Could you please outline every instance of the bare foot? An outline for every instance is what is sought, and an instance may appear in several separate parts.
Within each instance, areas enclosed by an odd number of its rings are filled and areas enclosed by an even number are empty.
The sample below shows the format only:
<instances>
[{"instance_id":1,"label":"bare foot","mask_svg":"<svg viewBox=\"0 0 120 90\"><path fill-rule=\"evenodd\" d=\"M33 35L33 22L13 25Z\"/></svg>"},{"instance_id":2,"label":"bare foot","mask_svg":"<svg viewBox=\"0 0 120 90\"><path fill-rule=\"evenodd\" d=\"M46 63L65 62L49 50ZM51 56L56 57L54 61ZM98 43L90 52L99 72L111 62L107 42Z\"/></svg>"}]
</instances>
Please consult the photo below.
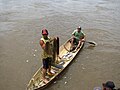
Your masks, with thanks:
<instances>
[{"instance_id":1,"label":"bare foot","mask_svg":"<svg viewBox=\"0 0 120 90\"><path fill-rule=\"evenodd\" d=\"M49 81L47 79L43 79L43 81L46 85Z\"/></svg>"}]
</instances>

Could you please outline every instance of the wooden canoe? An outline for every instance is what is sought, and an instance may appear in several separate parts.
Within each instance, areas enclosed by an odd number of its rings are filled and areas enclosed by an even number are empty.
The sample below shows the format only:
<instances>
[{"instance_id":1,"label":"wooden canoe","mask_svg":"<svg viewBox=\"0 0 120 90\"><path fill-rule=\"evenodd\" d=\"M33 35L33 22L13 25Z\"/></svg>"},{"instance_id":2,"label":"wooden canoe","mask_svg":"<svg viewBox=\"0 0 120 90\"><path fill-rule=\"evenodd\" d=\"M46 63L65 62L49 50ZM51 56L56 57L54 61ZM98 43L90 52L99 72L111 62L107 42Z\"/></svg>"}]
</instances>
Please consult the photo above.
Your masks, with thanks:
<instances>
[{"instance_id":1,"label":"wooden canoe","mask_svg":"<svg viewBox=\"0 0 120 90\"><path fill-rule=\"evenodd\" d=\"M62 66L62 68L58 68L54 66L50 67L52 68L50 69L56 73L52 76L46 75L46 78L49 78L49 82L46 84L43 82L42 77L42 72L41 71L42 67L41 66L33 76L31 80L29 82L27 86L27 90L35 90L39 89L39 90L44 88L52 82L65 68L70 64L72 60L74 60L75 57L82 48L84 46L84 42L83 41L79 49L76 50L78 51L73 52L75 51L71 51L70 53L69 49L70 50L71 43L70 45L70 40L71 39L67 40L64 44L60 46L59 51L59 55L61 58L62 59L58 58L56 59L58 59L57 62L58 64L55 66Z\"/></svg>"}]
</instances>

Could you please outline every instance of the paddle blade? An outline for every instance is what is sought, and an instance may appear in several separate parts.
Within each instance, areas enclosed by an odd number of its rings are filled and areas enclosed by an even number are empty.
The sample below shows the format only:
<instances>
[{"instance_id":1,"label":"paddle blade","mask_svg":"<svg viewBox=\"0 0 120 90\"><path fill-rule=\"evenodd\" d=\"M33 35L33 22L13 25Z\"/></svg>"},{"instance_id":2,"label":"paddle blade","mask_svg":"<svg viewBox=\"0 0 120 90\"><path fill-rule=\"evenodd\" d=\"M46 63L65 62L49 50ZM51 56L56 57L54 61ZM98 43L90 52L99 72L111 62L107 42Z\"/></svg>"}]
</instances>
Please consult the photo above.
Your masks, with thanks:
<instances>
[{"instance_id":1,"label":"paddle blade","mask_svg":"<svg viewBox=\"0 0 120 90\"><path fill-rule=\"evenodd\" d=\"M94 42L92 41L88 41L86 42L95 46L98 45Z\"/></svg>"}]
</instances>

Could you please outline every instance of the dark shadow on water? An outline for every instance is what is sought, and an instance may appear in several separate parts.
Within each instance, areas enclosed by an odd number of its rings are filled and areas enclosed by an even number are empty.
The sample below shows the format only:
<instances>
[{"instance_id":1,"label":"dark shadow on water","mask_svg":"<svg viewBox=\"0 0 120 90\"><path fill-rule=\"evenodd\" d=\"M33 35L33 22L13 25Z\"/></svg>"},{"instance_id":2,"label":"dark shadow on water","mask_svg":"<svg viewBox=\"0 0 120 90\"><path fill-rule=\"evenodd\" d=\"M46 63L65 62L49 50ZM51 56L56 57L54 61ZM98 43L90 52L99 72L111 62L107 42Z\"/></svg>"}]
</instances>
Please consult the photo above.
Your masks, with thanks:
<instances>
[{"instance_id":1,"label":"dark shadow on water","mask_svg":"<svg viewBox=\"0 0 120 90\"><path fill-rule=\"evenodd\" d=\"M85 48L87 49L91 49L92 51L95 47L96 46L91 46L91 45L87 47Z\"/></svg>"}]
</instances>

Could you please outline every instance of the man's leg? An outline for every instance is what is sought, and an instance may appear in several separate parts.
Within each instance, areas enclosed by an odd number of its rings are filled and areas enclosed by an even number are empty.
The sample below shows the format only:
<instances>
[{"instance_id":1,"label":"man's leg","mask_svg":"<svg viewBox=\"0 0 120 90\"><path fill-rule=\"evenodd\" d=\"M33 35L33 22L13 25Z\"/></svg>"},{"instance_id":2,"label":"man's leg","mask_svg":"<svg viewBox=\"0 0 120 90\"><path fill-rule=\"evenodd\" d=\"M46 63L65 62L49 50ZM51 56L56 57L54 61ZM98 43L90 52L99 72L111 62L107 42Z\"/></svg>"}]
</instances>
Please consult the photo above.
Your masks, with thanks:
<instances>
[{"instance_id":1,"label":"man's leg","mask_svg":"<svg viewBox=\"0 0 120 90\"><path fill-rule=\"evenodd\" d=\"M47 71L47 69L43 68L42 71L42 77L44 82L47 83L48 83L48 81L46 77L45 78Z\"/></svg>"},{"instance_id":2,"label":"man's leg","mask_svg":"<svg viewBox=\"0 0 120 90\"><path fill-rule=\"evenodd\" d=\"M80 48L82 40L81 42L81 39L78 43L77 47L76 47L75 51L79 48Z\"/></svg>"},{"instance_id":3,"label":"man's leg","mask_svg":"<svg viewBox=\"0 0 120 90\"><path fill-rule=\"evenodd\" d=\"M70 50L71 52L74 48L74 46L75 38L72 38L71 41L71 45Z\"/></svg>"},{"instance_id":4,"label":"man's leg","mask_svg":"<svg viewBox=\"0 0 120 90\"><path fill-rule=\"evenodd\" d=\"M81 45L83 41L84 43L85 41L86 40L82 39L80 40L79 40L78 44L75 50L78 50L76 49L80 48Z\"/></svg>"},{"instance_id":5,"label":"man's leg","mask_svg":"<svg viewBox=\"0 0 120 90\"><path fill-rule=\"evenodd\" d=\"M47 60L45 59L43 59L43 63L42 74L43 81L46 83L48 83L48 81L46 77L45 78L47 71L48 66L47 68L48 65Z\"/></svg>"},{"instance_id":6,"label":"man's leg","mask_svg":"<svg viewBox=\"0 0 120 90\"><path fill-rule=\"evenodd\" d=\"M47 58L49 59L48 62L48 73L49 75L53 75L55 74L51 72L51 68L52 58Z\"/></svg>"}]
</instances>

